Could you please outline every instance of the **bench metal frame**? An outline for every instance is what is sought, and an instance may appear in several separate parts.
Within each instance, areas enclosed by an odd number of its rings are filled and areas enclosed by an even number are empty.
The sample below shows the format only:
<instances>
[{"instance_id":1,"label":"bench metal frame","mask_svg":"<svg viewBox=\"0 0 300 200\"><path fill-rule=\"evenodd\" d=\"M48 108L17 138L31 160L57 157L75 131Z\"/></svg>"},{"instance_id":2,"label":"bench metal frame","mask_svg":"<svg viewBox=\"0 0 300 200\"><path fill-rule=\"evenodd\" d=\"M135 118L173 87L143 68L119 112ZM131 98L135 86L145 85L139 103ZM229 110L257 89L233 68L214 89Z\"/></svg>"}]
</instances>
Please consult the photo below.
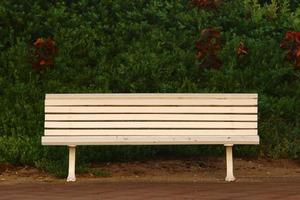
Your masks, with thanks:
<instances>
[{"instance_id":1,"label":"bench metal frame","mask_svg":"<svg viewBox=\"0 0 300 200\"><path fill-rule=\"evenodd\" d=\"M226 146L226 161L227 171L225 180L230 182L235 180L233 172L233 145L255 145L259 144L259 137L257 133L257 94L197 94L181 93L171 94L139 93L137 94L47 94L45 101L45 134L42 138L42 145L64 145L69 146L69 169L67 181L75 181L75 158L76 146L81 145L159 145L202 144L220 144Z\"/></svg>"}]
</instances>

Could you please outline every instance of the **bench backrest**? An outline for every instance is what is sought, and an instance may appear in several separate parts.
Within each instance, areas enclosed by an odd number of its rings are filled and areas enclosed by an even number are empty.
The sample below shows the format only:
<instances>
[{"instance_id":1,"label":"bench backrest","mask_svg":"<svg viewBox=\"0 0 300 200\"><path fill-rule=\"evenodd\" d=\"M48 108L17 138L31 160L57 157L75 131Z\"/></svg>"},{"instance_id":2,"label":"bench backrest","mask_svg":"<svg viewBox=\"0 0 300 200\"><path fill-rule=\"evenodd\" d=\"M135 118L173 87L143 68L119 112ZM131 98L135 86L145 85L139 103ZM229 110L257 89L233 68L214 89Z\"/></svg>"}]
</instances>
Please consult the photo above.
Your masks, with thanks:
<instances>
[{"instance_id":1,"label":"bench backrest","mask_svg":"<svg viewBox=\"0 0 300 200\"><path fill-rule=\"evenodd\" d=\"M85 135L89 136L122 135L210 135L257 135L257 94L180 94L175 94L47 94L45 102L45 135L48 136L72 136Z\"/></svg>"}]
</instances>

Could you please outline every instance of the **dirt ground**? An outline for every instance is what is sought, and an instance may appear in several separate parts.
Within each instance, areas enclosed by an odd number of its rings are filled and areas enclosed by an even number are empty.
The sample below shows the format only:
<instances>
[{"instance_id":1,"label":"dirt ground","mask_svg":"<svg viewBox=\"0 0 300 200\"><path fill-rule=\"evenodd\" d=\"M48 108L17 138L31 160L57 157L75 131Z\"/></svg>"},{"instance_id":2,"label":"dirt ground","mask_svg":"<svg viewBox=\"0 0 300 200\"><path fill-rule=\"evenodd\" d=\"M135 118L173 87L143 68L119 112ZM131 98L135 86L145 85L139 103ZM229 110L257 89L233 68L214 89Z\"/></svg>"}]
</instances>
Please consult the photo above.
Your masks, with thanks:
<instances>
[{"instance_id":1,"label":"dirt ground","mask_svg":"<svg viewBox=\"0 0 300 200\"><path fill-rule=\"evenodd\" d=\"M77 175L77 181L74 183L66 183L64 179L59 179L52 176L37 169L29 167L17 167L7 164L0 164L0 199L114 199L230 199L300 199L300 163L289 160L268 160L264 159L250 160L234 159L235 174L237 181L233 183L228 183L224 182L225 174L225 162L223 158L206 158L200 160L195 159L183 160L154 160L139 162L117 163L108 163L94 164L90 166L90 172Z\"/></svg>"}]
</instances>

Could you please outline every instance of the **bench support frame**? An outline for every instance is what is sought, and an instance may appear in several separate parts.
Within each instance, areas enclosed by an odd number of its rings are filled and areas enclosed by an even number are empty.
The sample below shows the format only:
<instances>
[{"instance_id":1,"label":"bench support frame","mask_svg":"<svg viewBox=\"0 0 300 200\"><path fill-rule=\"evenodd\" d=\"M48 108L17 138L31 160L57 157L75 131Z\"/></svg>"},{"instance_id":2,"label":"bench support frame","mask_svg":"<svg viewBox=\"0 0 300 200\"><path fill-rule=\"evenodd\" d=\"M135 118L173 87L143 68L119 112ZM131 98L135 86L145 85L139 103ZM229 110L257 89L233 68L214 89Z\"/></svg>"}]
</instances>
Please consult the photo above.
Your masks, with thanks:
<instances>
[{"instance_id":1,"label":"bench support frame","mask_svg":"<svg viewBox=\"0 0 300 200\"><path fill-rule=\"evenodd\" d=\"M227 169L225 181L230 182L235 181L235 178L233 174L233 145L231 144L225 144L226 152L226 169ZM67 182L72 182L76 181L75 171L76 151L76 146L74 145L70 145L69 148L69 168L68 173Z\"/></svg>"},{"instance_id":2,"label":"bench support frame","mask_svg":"<svg viewBox=\"0 0 300 200\"><path fill-rule=\"evenodd\" d=\"M226 167L227 171L225 181L230 182L235 181L235 178L233 174L233 149L232 151L233 147L233 144L226 144L224 145L226 149Z\"/></svg>"},{"instance_id":3,"label":"bench support frame","mask_svg":"<svg viewBox=\"0 0 300 200\"><path fill-rule=\"evenodd\" d=\"M225 181L230 182L235 181L235 178L233 172L233 145L231 144L225 144L226 152L226 171L227 169ZM69 167L67 180L68 182L72 182L76 181L75 171L76 151L76 146L74 145L70 145L69 148Z\"/></svg>"},{"instance_id":4,"label":"bench support frame","mask_svg":"<svg viewBox=\"0 0 300 200\"><path fill-rule=\"evenodd\" d=\"M76 147L75 145L71 145L70 147L69 145L69 168L67 180L68 182L72 182L76 181L75 170L75 160L76 154L75 156L76 151Z\"/></svg>"}]
</instances>

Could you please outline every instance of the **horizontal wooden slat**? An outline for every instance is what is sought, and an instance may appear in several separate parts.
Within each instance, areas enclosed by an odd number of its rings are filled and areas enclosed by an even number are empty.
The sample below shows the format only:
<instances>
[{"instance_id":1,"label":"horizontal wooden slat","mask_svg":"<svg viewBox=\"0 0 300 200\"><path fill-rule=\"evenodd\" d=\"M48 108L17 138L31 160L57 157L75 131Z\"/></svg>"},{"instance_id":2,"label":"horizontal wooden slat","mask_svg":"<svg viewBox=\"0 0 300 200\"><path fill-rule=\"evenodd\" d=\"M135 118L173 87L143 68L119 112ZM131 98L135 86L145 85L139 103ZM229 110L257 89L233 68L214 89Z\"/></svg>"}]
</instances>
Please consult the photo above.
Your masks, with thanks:
<instances>
[{"instance_id":1,"label":"horizontal wooden slat","mask_svg":"<svg viewBox=\"0 0 300 200\"><path fill-rule=\"evenodd\" d=\"M101 106L106 105L135 105L133 106L140 105L178 105L213 106L240 106L242 105L253 106L257 105L257 99L182 99L178 98L166 99L157 99L159 98L153 99L104 99L98 98L100 99L45 99L45 105L48 106L74 105L90 105L88 106L97 105Z\"/></svg>"},{"instance_id":2,"label":"horizontal wooden slat","mask_svg":"<svg viewBox=\"0 0 300 200\"><path fill-rule=\"evenodd\" d=\"M257 121L257 115L251 114L246 115L238 114L240 115L226 114L45 114L45 120L48 121L54 120L57 121L61 120L66 121L70 121L79 120L84 121L107 120L163 120L161 121L173 120L184 121L189 120L224 121Z\"/></svg>"},{"instance_id":3,"label":"horizontal wooden slat","mask_svg":"<svg viewBox=\"0 0 300 200\"><path fill-rule=\"evenodd\" d=\"M113 93L90 93L86 94L46 94L46 99L75 99L73 98L80 99L93 99L104 98L108 99L112 98L116 99L117 98L126 99L135 98L139 99L156 98L194 98L192 99L199 98L207 98L209 99L214 98L225 99L223 98L238 99L245 99L252 98L257 99L258 95L255 93L200 93L202 94L196 93L117 93L119 94Z\"/></svg>"},{"instance_id":4,"label":"horizontal wooden slat","mask_svg":"<svg viewBox=\"0 0 300 200\"><path fill-rule=\"evenodd\" d=\"M45 128L257 128L257 123L255 122L168 122L170 121L164 122L155 122L151 121L145 122L133 121L123 122L125 121L115 122L116 121L110 122L103 121L99 122L89 122L91 121L85 122L74 122L70 121L66 122L60 122L46 121L45 124Z\"/></svg>"},{"instance_id":5,"label":"horizontal wooden slat","mask_svg":"<svg viewBox=\"0 0 300 200\"><path fill-rule=\"evenodd\" d=\"M162 107L157 106L141 107L113 107L87 106L89 107L83 106L65 106L61 107L45 107L45 112L48 113L257 113L257 107L207 107L209 106L203 107L170 107L166 106Z\"/></svg>"},{"instance_id":6,"label":"horizontal wooden slat","mask_svg":"<svg viewBox=\"0 0 300 200\"><path fill-rule=\"evenodd\" d=\"M151 129L137 130L127 130L129 129L123 130L78 130L70 129L66 130L62 129L46 129L45 131L45 135L50 136L50 135L55 136L87 136L91 135L92 136L101 135L105 136L120 135L122 136L127 135L127 136L132 135L146 136L155 135L184 135L182 136L191 135L245 135L257 135L257 130L255 129L248 130L246 129L241 129L227 130L229 129L221 130L216 129L214 130L159 130L155 129L149 130Z\"/></svg>"},{"instance_id":7,"label":"horizontal wooden slat","mask_svg":"<svg viewBox=\"0 0 300 200\"><path fill-rule=\"evenodd\" d=\"M147 145L158 145L181 144L259 144L259 136L146 136L148 137L140 136L88 136L90 137L84 136L43 136L42 139L42 144L45 145Z\"/></svg>"}]
</instances>

